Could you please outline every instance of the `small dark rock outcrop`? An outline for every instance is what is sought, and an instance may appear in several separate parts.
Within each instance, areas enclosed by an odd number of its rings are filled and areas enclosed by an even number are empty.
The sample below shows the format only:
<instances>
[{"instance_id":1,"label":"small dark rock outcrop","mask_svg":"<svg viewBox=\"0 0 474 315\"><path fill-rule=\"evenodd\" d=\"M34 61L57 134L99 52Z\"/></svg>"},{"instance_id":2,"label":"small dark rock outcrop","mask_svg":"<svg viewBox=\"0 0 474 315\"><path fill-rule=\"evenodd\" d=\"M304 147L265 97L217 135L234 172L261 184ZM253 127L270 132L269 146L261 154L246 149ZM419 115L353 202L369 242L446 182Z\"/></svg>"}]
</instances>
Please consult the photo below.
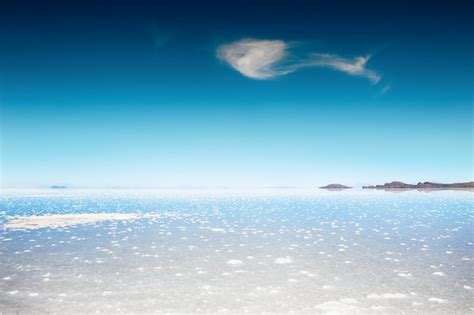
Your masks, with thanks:
<instances>
[{"instance_id":1,"label":"small dark rock outcrop","mask_svg":"<svg viewBox=\"0 0 474 315\"><path fill-rule=\"evenodd\" d=\"M63 185L54 185L49 188L53 189L66 189L67 187Z\"/></svg>"},{"instance_id":2,"label":"small dark rock outcrop","mask_svg":"<svg viewBox=\"0 0 474 315\"><path fill-rule=\"evenodd\" d=\"M328 184L330 185L323 186L318 188L323 189L350 189L353 187L343 185L341 184Z\"/></svg>"}]
</instances>

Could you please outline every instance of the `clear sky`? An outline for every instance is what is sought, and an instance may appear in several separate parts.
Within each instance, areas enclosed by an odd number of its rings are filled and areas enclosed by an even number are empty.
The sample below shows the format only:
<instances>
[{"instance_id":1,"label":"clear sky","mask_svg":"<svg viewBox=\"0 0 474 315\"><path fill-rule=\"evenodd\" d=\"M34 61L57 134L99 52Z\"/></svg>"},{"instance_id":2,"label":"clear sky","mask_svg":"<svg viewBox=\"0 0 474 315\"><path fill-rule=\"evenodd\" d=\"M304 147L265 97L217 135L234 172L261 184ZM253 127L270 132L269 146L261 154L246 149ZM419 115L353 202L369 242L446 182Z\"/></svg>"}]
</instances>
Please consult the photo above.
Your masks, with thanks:
<instances>
[{"instance_id":1,"label":"clear sky","mask_svg":"<svg viewBox=\"0 0 474 315\"><path fill-rule=\"evenodd\" d=\"M61 184L82 187L115 186L171 186L190 185L246 187L269 186L313 186L335 182L348 184L381 183L392 180L453 182L473 180L473 5L465 1L415 3L398 1L374 3L331 1L224 1L220 3L172 1L83 1L79 4L45 2L41 4L6 0L0 6L0 45L1 173L3 187L37 187Z\"/></svg>"}]
</instances>

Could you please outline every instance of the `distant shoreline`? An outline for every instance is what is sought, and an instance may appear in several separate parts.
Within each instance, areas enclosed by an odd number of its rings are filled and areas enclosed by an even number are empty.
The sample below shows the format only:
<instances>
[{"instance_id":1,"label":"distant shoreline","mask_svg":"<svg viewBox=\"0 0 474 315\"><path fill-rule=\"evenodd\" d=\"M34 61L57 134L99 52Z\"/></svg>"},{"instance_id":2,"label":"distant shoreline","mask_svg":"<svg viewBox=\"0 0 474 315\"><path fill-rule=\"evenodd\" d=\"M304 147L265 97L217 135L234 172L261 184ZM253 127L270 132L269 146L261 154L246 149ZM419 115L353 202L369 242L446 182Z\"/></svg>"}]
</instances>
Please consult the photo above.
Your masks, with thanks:
<instances>
[{"instance_id":1,"label":"distant shoreline","mask_svg":"<svg viewBox=\"0 0 474 315\"><path fill-rule=\"evenodd\" d=\"M419 182L416 184L407 184L403 182L397 181L393 181L382 185L377 185L363 186L362 189L385 189L383 190L392 189L420 189L425 190L446 189L474 189L474 182L455 183L449 184L443 183L423 182Z\"/></svg>"}]
</instances>

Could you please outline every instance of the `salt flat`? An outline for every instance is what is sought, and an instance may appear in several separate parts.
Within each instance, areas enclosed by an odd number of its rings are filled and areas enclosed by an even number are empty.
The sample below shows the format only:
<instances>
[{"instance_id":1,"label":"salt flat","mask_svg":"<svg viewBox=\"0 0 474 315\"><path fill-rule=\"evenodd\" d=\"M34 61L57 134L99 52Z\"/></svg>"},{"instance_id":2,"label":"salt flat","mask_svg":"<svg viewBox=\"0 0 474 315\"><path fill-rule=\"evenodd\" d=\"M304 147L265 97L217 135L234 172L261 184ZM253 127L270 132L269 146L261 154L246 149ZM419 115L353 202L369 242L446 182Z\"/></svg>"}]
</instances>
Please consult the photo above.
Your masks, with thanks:
<instances>
[{"instance_id":1,"label":"salt flat","mask_svg":"<svg viewBox=\"0 0 474 315\"><path fill-rule=\"evenodd\" d=\"M89 191L67 191L57 195L49 191L13 191L3 193L1 198L0 273L0 309L7 313L95 313L238 312L294 312L323 314L358 313L369 314L392 313L466 314L474 311L474 239L473 232L474 204L471 192L405 192L398 194L380 191L323 192L207 193L188 193Z\"/></svg>"},{"instance_id":2,"label":"salt flat","mask_svg":"<svg viewBox=\"0 0 474 315\"><path fill-rule=\"evenodd\" d=\"M84 224L107 220L129 220L138 218L138 214L124 213L99 213L91 214L84 213L80 214L71 214L49 215L43 215L21 216L10 218L5 225L5 229L27 229L48 228L52 228L73 225Z\"/></svg>"}]
</instances>

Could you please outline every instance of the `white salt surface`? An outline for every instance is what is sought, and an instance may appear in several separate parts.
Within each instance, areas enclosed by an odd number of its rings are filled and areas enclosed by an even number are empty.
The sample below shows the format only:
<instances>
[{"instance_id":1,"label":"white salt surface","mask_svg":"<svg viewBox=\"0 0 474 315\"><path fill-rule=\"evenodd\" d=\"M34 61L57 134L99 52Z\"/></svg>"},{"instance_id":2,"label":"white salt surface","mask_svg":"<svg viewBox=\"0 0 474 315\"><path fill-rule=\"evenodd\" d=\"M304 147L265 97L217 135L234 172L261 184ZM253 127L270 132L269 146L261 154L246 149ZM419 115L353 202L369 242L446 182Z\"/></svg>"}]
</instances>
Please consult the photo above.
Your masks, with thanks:
<instances>
[{"instance_id":1,"label":"white salt surface","mask_svg":"<svg viewBox=\"0 0 474 315\"><path fill-rule=\"evenodd\" d=\"M294 260L290 257L286 257L282 258L276 258L274 262L276 264L291 264L293 261Z\"/></svg>"},{"instance_id":2,"label":"white salt surface","mask_svg":"<svg viewBox=\"0 0 474 315\"><path fill-rule=\"evenodd\" d=\"M228 261L227 260L227 264L232 265L241 265L244 263L240 260L232 259Z\"/></svg>"},{"instance_id":3,"label":"white salt surface","mask_svg":"<svg viewBox=\"0 0 474 315\"><path fill-rule=\"evenodd\" d=\"M66 192L56 196L48 192L7 192L1 196L0 267L0 309L4 314L87 313L126 314L133 313L244 313L371 314L470 314L474 309L473 293L474 247L474 204L471 192L406 192L395 194L388 192L316 192L297 194L293 191L287 194L263 195L166 194L146 192Z\"/></svg>"},{"instance_id":4,"label":"white salt surface","mask_svg":"<svg viewBox=\"0 0 474 315\"><path fill-rule=\"evenodd\" d=\"M113 220L128 220L137 219L139 216L135 214L119 213L96 213L92 214L71 214L49 215L44 215L38 216L34 215L30 216L20 216L9 219L5 225L5 228L10 229L27 229L50 228L54 228L74 225L91 223L100 221Z\"/></svg>"}]
</instances>

